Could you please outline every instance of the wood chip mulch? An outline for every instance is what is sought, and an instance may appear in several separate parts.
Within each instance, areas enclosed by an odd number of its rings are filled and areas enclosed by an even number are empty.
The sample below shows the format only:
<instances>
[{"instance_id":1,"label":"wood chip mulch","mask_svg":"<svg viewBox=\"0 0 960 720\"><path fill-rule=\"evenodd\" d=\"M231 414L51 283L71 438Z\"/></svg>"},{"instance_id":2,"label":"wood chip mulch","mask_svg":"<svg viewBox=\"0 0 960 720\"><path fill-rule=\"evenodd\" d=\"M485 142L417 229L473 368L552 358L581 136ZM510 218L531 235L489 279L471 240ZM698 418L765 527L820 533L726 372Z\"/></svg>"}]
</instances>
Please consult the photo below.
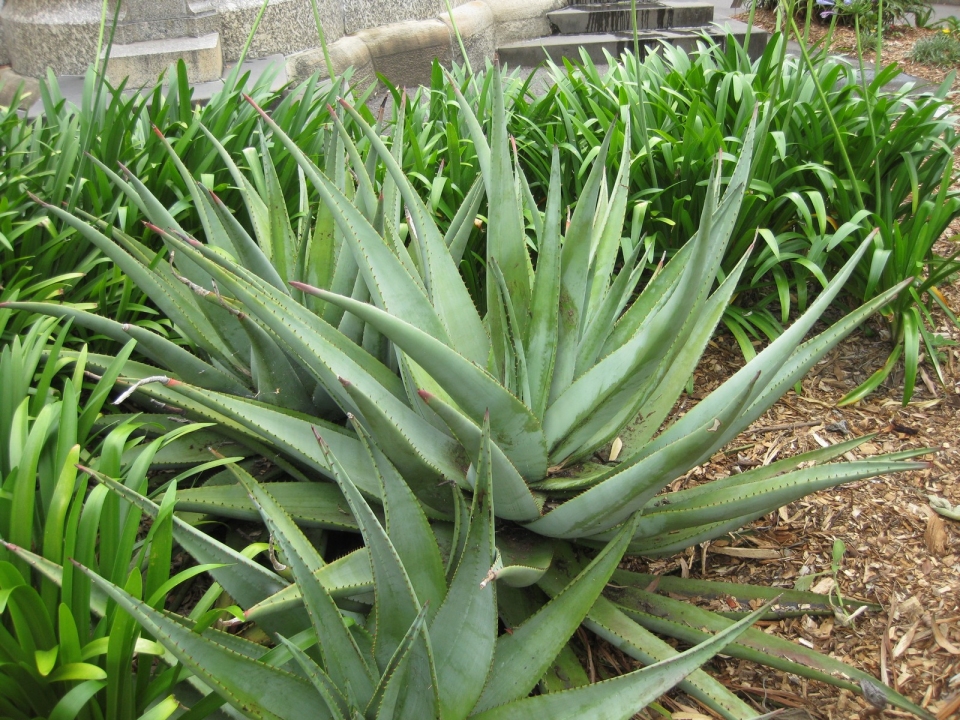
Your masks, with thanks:
<instances>
[{"instance_id":1,"label":"wood chip mulch","mask_svg":"<svg viewBox=\"0 0 960 720\"><path fill-rule=\"evenodd\" d=\"M692 471L675 489L687 487L851 438L873 433L877 436L847 456L852 460L917 448L933 448L925 470L868 479L811 495L755 522L750 528L668 559L627 561L629 568L656 574L683 574L704 579L790 588L804 575L818 574L811 589L828 593L834 585L831 563L835 540L841 540L846 549L836 579L842 597L879 603L883 611L862 613L845 627L840 617L801 617L764 624L764 630L826 653L867 672L943 720L960 719L960 524L935 513L930 506L931 495L960 506L960 347L944 348L945 388L938 385L928 364L909 405L902 407L902 371L897 371L878 391L852 406L837 409L836 402L882 365L890 349L888 332L876 317L823 360L802 380L802 393L789 392L775 406L708 463ZM891 707L880 712L854 693L727 657L714 663L713 673L731 689L752 700L760 712L795 707L793 717L829 720L913 717ZM694 392L687 405L706 395L743 364L736 341L722 335L712 341L696 373ZM717 717L692 699L674 694L660 699L676 719L694 720ZM960 311L960 280L942 288L952 308ZM935 331L960 343L960 330L944 320ZM598 657L617 654L601 647ZM649 711L640 718L661 717Z\"/></svg>"},{"instance_id":2,"label":"wood chip mulch","mask_svg":"<svg viewBox=\"0 0 960 720\"><path fill-rule=\"evenodd\" d=\"M674 489L690 486L871 432L877 435L848 456L851 460L922 447L932 448L926 470L872 478L814 494L757 521L752 527L670 559L626 561L629 568L656 574L684 574L705 579L791 588L805 575L815 574L811 589L829 593L836 583L841 596L881 604L883 611L861 613L846 625L843 617L805 616L764 624L764 630L830 655L867 672L943 720L960 720L960 523L933 512L929 502L933 496L960 506L960 346L943 347L944 386L939 385L930 362L924 362L911 403L902 407L903 369L897 370L878 391L852 406L837 408L835 403L882 365L891 349L887 327L876 316L822 360L802 382L802 393L789 392L770 411L708 463L690 473ZM765 713L781 708L781 720L862 720L914 716L890 707L880 710L848 691L728 657L713 662L713 675ZM697 371L691 403L704 396L743 365L735 340L721 334L711 343ZM950 69L916 65L908 57L917 38L936 31L902 27L889 34L883 45L883 62L898 62L905 72L939 84ZM689 697L673 693L660 701L676 720L708 720L717 716ZM960 231L958 218L936 248L942 256L955 252ZM855 46L852 29L839 28L832 47L836 53L850 52ZM960 278L940 287L955 315L960 309ZM960 330L942 317L935 332L960 344ZM628 659L602 644L595 654L631 667ZM836 577L830 570L836 540L846 548ZM772 29L773 14L758 13L757 25ZM960 111L960 76L951 91L955 109ZM637 718L661 718L661 713L648 709ZM814 28L814 41L826 28Z\"/></svg>"}]
</instances>

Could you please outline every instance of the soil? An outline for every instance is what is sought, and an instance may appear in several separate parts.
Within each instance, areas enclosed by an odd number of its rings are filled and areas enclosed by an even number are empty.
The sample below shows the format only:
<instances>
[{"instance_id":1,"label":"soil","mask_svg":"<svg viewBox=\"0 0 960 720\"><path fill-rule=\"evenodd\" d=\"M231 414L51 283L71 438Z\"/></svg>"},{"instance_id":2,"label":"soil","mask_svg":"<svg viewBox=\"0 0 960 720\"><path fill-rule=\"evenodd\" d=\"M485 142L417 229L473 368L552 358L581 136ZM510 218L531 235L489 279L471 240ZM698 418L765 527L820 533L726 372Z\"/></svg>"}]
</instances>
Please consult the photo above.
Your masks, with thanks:
<instances>
[{"instance_id":1,"label":"soil","mask_svg":"<svg viewBox=\"0 0 960 720\"><path fill-rule=\"evenodd\" d=\"M816 574L812 588L827 593L835 583L842 597L878 603L882 611L861 613L846 627L839 617L803 617L761 624L764 630L826 653L867 672L943 720L960 720L960 523L933 512L929 498L938 497L960 506L960 347L943 347L944 384L938 383L932 364L924 362L912 401L902 406L903 374L899 368L879 390L856 404L838 409L836 402L883 364L891 349L888 330L878 316L844 341L802 381L802 393L790 392L724 451L677 483L678 489L871 432L877 435L848 456L849 460L926 446L928 469L863 480L809 496L757 521L752 527L667 560L629 562L631 570L790 588L804 575ZM851 692L731 658L715 660L712 673L764 713L783 708L781 719L857 720L914 716L889 707L881 711ZM712 342L696 374L691 405L742 366L742 356L733 338L720 335ZM915 64L908 57L917 38L937 31L898 27L886 34L882 55L884 63L897 62L910 74L939 84L951 69ZM673 693L659 701L678 720L709 719L717 716L691 698ZM630 667L630 661L608 646L594 649L596 662ZM960 279L940 286L953 313L960 311ZM832 47L838 54L855 47L853 30L839 28ZM957 219L936 248L943 254L955 251L960 225ZM935 332L960 344L960 329L941 316ZM835 541L841 540L845 550L837 574L830 572ZM758 14L757 25L772 29L773 14ZM955 108L960 112L960 78L953 85ZM649 709L636 717L659 718L661 714ZM751 549L749 560L730 550ZM819 39L824 29L814 28L813 39Z\"/></svg>"}]
</instances>

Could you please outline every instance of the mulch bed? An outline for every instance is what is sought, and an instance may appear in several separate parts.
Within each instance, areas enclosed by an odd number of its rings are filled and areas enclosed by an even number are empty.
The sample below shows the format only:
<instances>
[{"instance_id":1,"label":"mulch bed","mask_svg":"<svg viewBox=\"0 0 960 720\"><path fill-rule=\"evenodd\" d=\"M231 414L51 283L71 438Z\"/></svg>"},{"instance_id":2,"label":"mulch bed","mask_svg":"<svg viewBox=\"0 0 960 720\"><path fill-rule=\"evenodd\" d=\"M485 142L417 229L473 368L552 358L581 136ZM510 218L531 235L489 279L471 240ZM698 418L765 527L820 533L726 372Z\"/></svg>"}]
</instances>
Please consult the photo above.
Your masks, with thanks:
<instances>
[{"instance_id":1,"label":"mulch bed","mask_svg":"<svg viewBox=\"0 0 960 720\"><path fill-rule=\"evenodd\" d=\"M889 331L877 316L841 344L802 381L802 393L789 392L770 411L708 463L692 471L675 489L705 482L764 463L873 432L877 436L851 454L851 459L922 447L932 448L926 470L869 479L814 494L757 521L752 527L667 560L628 561L629 567L646 572L790 588L804 575L819 573L812 588L828 593L835 580L830 570L835 540L840 539L846 548L836 579L842 596L881 604L883 611L862 613L846 626L840 617L804 617L763 624L764 630L826 653L866 671L943 720L960 720L960 523L941 517L930 508L930 495L960 506L960 347L944 347L945 386L941 387L927 362L910 404L902 406L902 371L896 371L878 391L852 406L837 409L836 402L882 365L890 350ZM878 710L853 693L730 658L723 658L713 663L712 674L755 704L759 713L792 707L782 718L836 720L913 717L896 709ZM697 371L692 404L743 365L735 340L721 334L711 343ZM936 31L903 27L888 34L883 47L883 62L898 62L907 73L939 84L951 68L920 66L908 59L916 38ZM697 720L717 717L694 700L675 693L660 699L676 720ZM635 664L601 642L592 655L612 673ZM838 54L855 47L852 30L839 28L832 47ZM941 287L954 313L960 312L960 279ZM955 249L960 223L956 220L937 248L944 254ZM960 331L944 318L936 332L960 343ZM771 30L773 14L759 13L756 24ZM960 78L954 83L954 106L960 111ZM658 712L648 709L637 718L661 718ZM737 557L736 549L746 548L754 558ZM814 40L824 28L814 28Z\"/></svg>"}]
</instances>

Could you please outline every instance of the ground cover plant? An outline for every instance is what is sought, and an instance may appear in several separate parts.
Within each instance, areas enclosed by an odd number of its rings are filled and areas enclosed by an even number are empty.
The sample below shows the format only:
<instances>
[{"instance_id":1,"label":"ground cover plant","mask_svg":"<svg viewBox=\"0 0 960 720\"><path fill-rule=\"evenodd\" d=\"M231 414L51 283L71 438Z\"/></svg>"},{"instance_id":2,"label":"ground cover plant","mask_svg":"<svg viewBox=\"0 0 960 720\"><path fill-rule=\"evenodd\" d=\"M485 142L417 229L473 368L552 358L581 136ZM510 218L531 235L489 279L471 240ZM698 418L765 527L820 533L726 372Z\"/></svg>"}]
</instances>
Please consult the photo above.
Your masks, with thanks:
<instances>
[{"instance_id":1,"label":"ground cover plant","mask_svg":"<svg viewBox=\"0 0 960 720\"><path fill-rule=\"evenodd\" d=\"M170 690L178 683L178 670L152 660L166 655L163 647L140 633L133 619L95 587L67 560L73 558L118 583L153 607L162 607L168 591L208 568L195 566L171 578L172 539L168 528L172 517L172 492L163 504L159 518L145 537L138 534L142 512L121 502L103 488L88 488L89 480L79 469L81 463L118 479L128 488L147 491L147 474L160 452L203 427L196 425L175 427L150 439L142 433L146 422L137 417L99 416L117 373L133 347L127 349L97 382L86 387L84 362L65 364L59 354L70 330L46 319L36 323L0 352L0 383L3 403L0 415L0 473L4 479L0 493L0 713L11 719L135 718L165 720L180 707ZM200 618L208 605L203 601L194 607L194 618Z\"/></svg>"},{"instance_id":2,"label":"ground cover plant","mask_svg":"<svg viewBox=\"0 0 960 720\"><path fill-rule=\"evenodd\" d=\"M716 393L659 434L744 270L746 256L726 274L720 270L749 185L756 121L748 123L737 162L718 161L709 178L702 217L687 243L640 293L634 295L648 266L643 244L626 245L631 106L624 104L623 142L617 174L608 171L614 126L599 147L565 231L558 151L543 212L529 202L525 175L516 170L499 77L489 84L492 129L486 133L462 96L457 97L481 172L443 233L407 177L397 157L404 151L402 121L389 144L349 104L338 107L316 142L326 149L318 167L267 113L260 114L259 163L269 189L274 166L271 148L281 146L297 167L296 218L282 208L257 225L259 207L274 207L227 150L218 153L241 189L248 228L184 166L178 166L203 231L199 243L145 185L98 164L127 202L141 208L167 255L162 258L123 230L45 204L48 214L95 244L183 333L187 347L86 308L42 303L5 303L4 309L69 317L97 333L125 342L134 338L153 366L126 361L117 381L148 407L218 424L222 438L270 458L284 482L267 483L269 494L298 523L380 536L349 483L380 505L385 492L371 472L368 447L381 474L397 473L406 481L436 527L447 523L452 558L477 526L467 518L489 512L508 530L498 534L497 552L471 560L495 589L502 614L521 618L559 596L581 564L577 549L623 540L629 553L670 553L731 530L817 488L887 471L920 467L903 456L831 465L854 441L684 492L659 492L746 427L863 317L887 303L901 287L892 287L814 339L801 341L870 247L869 237L810 306L808 312ZM369 616L371 588L382 592L377 561L360 551L323 567L250 481L177 491L178 508L255 519L259 505L302 585L285 590L286 581L257 564L213 571L250 618L310 642L308 610L331 609L307 575L352 573L326 589L359 623L350 633L364 659L362 628L390 623L395 650L410 629L408 648L425 636L415 623L427 600L414 588L415 603L379 604ZM694 641L703 628L726 629L734 621L649 591L650 577L624 575L625 591L585 609L589 626L647 664L676 653L650 631ZM826 657L749 630L725 652L849 688L875 681ZM455 269L476 227L474 221L485 194L486 226L482 316ZM686 690L726 717L752 717L756 713L702 672L687 679ZM372 706L334 677L329 706ZM175 523L202 563L224 550ZM499 641L486 634L474 659L483 665L494 660ZM776 612L788 612L795 603L823 604L809 593L786 594ZM111 588L154 632L160 619ZM85 369L103 375L113 362L107 357L86 353ZM775 596L762 589L736 588L742 602ZM924 712L885 687L886 700L928 718ZM393 650L376 653L378 672L389 670ZM249 708L249 701L220 686L227 702ZM381 608L415 609L414 616L384 617ZM470 675L471 693L482 692L484 674ZM365 134L358 144L347 130L348 117ZM331 679L330 656L317 657Z\"/></svg>"}]
</instances>

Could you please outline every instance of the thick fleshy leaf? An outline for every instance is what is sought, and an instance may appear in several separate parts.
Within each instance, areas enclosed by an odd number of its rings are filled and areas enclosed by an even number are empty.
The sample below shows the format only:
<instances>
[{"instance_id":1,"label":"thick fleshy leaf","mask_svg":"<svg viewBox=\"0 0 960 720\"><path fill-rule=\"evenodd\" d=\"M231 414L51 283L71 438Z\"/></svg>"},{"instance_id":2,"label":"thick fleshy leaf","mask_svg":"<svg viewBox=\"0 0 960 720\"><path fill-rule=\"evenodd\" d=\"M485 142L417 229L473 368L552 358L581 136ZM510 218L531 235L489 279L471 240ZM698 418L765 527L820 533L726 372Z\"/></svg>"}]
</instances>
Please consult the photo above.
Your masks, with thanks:
<instances>
[{"instance_id":1,"label":"thick fleshy leaf","mask_svg":"<svg viewBox=\"0 0 960 720\"><path fill-rule=\"evenodd\" d=\"M482 321L460 276L456 262L451 255L447 244L432 217L391 152L386 147L379 135L366 123L355 109L342 102L347 111L366 136L383 163L402 196L422 250L423 262L421 273L428 295L450 339L451 346L465 357L478 364L485 363L489 350L489 343ZM405 318L409 319L405 308L401 310ZM469 196L464 202L471 202Z\"/></svg>"},{"instance_id":2,"label":"thick fleshy leaf","mask_svg":"<svg viewBox=\"0 0 960 720\"><path fill-rule=\"evenodd\" d=\"M172 531L174 539L200 564L215 564L223 567L210 572L213 576L236 601L246 608L288 587L287 581L260 565L173 515L172 520ZM93 470L86 470L91 476L140 509L151 518L159 514L159 506L121 483Z\"/></svg>"},{"instance_id":3,"label":"thick fleshy leaf","mask_svg":"<svg viewBox=\"0 0 960 720\"><path fill-rule=\"evenodd\" d=\"M386 531L406 571L421 605L428 606L428 619L432 620L447 592L443 561L436 539L421 505L408 485L359 423L354 422L354 427L370 458L372 471L380 484Z\"/></svg>"},{"instance_id":4,"label":"thick fleshy leaf","mask_svg":"<svg viewBox=\"0 0 960 720\"><path fill-rule=\"evenodd\" d=\"M490 412L493 439L523 476L529 478L541 478L546 469L546 451L539 423L527 407L503 388L499 382L483 369L412 325L374 307L323 291L317 291L318 296L349 311L375 327L405 352L435 379L469 417L480 423L486 412Z\"/></svg>"},{"instance_id":5,"label":"thick fleshy leaf","mask_svg":"<svg viewBox=\"0 0 960 720\"><path fill-rule=\"evenodd\" d=\"M135 619L182 663L225 699L229 704L249 717L266 720L294 720L306 717L328 718L332 717L318 706L316 693L310 684L298 676L253 660L194 632L191 628L157 611L85 568L78 565L79 569Z\"/></svg>"},{"instance_id":6,"label":"thick fleshy leaf","mask_svg":"<svg viewBox=\"0 0 960 720\"><path fill-rule=\"evenodd\" d=\"M607 156L615 127L611 124L592 166L589 176L581 191L562 244L559 307L558 343L548 405L552 403L566 391L574 379L576 357L584 311L586 288L586 269L589 265L590 241L599 196L604 182Z\"/></svg>"},{"instance_id":7,"label":"thick fleshy leaf","mask_svg":"<svg viewBox=\"0 0 960 720\"><path fill-rule=\"evenodd\" d=\"M498 638L493 664L484 692L475 708L479 712L495 706L525 697L529 694L574 633L599 596L622 557L640 519L638 512L620 532L566 588L523 624Z\"/></svg>"},{"instance_id":8,"label":"thick fleshy leaf","mask_svg":"<svg viewBox=\"0 0 960 720\"><path fill-rule=\"evenodd\" d=\"M563 504L527 526L530 530L554 537L587 537L607 530L623 521L666 485L688 469L690 456L711 439L719 429L734 421L748 400L752 385L700 427L641 461L622 468L606 480Z\"/></svg>"},{"instance_id":9,"label":"thick fleshy leaf","mask_svg":"<svg viewBox=\"0 0 960 720\"><path fill-rule=\"evenodd\" d=\"M139 352L156 362L161 363L186 382L203 382L208 389L237 394L245 394L249 391L234 377L202 360L171 341L147 329L114 321L69 305L49 303L18 302L14 303L0 303L0 307L8 307L28 312L35 312L57 317L69 317L82 326L107 336L123 344L127 343L131 338L137 340Z\"/></svg>"},{"instance_id":10,"label":"thick fleshy leaf","mask_svg":"<svg viewBox=\"0 0 960 720\"><path fill-rule=\"evenodd\" d=\"M497 444L491 444L493 496L498 516L509 520L530 521L540 516L540 508L542 504L530 491L525 481ZM427 404L446 424L471 457L478 456L481 447L482 433L481 427L440 398L425 391L420 391L420 396Z\"/></svg>"},{"instance_id":11,"label":"thick fleshy leaf","mask_svg":"<svg viewBox=\"0 0 960 720\"><path fill-rule=\"evenodd\" d=\"M365 548L361 548L333 562L326 564L315 573L317 579L334 599L358 596L372 600L373 578L369 555ZM288 615L303 607L302 595L298 584L293 584L250 607L245 611L245 615L250 621L263 622L264 618L277 615Z\"/></svg>"},{"instance_id":12,"label":"thick fleshy leaf","mask_svg":"<svg viewBox=\"0 0 960 720\"><path fill-rule=\"evenodd\" d=\"M438 718L439 703L438 686L429 640L426 631L426 608L424 606L386 666L379 686L367 709L366 716L372 716L375 710L377 720L404 720L408 718Z\"/></svg>"},{"instance_id":13,"label":"thick fleshy leaf","mask_svg":"<svg viewBox=\"0 0 960 720\"><path fill-rule=\"evenodd\" d=\"M281 634L278 639L290 652L325 703L330 714L335 720L348 720L350 710L346 699L328 675L299 647Z\"/></svg>"},{"instance_id":14,"label":"thick fleshy leaf","mask_svg":"<svg viewBox=\"0 0 960 720\"><path fill-rule=\"evenodd\" d=\"M869 683L893 705L909 711L926 720L933 720L931 715L873 677L838 660L756 629L750 629L742 634L735 644L731 644L725 652L736 657L742 657L790 672L810 676L809 669L815 670L817 678L831 683L831 675L844 676L858 683L863 682ZM699 642L711 632L724 631L732 626L733 620L715 614L684 602L636 588L620 588L611 595L619 608L629 616L652 631L678 638L687 642ZM744 648L759 651L763 658L754 653L743 654Z\"/></svg>"},{"instance_id":15,"label":"thick fleshy leaf","mask_svg":"<svg viewBox=\"0 0 960 720\"><path fill-rule=\"evenodd\" d=\"M271 494L299 525L339 530L358 531L358 526L342 493L332 482L273 482L268 485ZM257 520L260 516L255 505L242 485L210 485L189 489L178 490L176 504L177 511L204 513L246 520Z\"/></svg>"},{"instance_id":16,"label":"thick fleshy leaf","mask_svg":"<svg viewBox=\"0 0 960 720\"><path fill-rule=\"evenodd\" d=\"M481 694L494 654L497 631L497 619L495 585L488 577L494 562L494 512L490 490L491 444L489 426L485 421L484 434L477 470L477 486L464 548L444 602L430 626L429 633L433 648L442 718L464 718L472 710Z\"/></svg>"},{"instance_id":17,"label":"thick fleshy leaf","mask_svg":"<svg viewBox=\"0 0 960 720\"><path fill-rule=\"evenodd\" d=\"M463 483L468 464L467 457L457 442L424 421L406 422L364 394L347 379L340 380L370 431L388 451L390 459L397 467L405 478L410 478L411 488L420 500L436 511L448 511L451 504L450 495L439 482Z\"/></svg>"},{"instance_id":18,"label":"thick fleshy leaf","mask_svg":"<svg viewBox=\"0 0 960 720\"><path fill-rule=\"evenodd\" d=\"M548 717L554 720L571 720L587 717L601 717L611 720L626 720L671 688L740 636L767 608L762 608L729 628L686 652L648 667L602 682L570 690L527 698L494 708L474 716L479 720L519 720L534 717Z\"/></svg>"},{"instance_id":19,"label":"thick fleshy leaf","mask_svg":"<svg viewBox=\"0 0 960 720\"><path fill-rule=\"evenodd\" d=\"M561 168L558 148L554 146L542 235L539 239L537 264L531 302L531 317L525 344L532 408L535 416L542 421L548 403L558 342L560 279Z\"/></svg>"},{"instance_id":20,"label":"thick fleshy leaf","mask_svg":"<svg viewBox=\"0 0 960 720\"><path fill-rule=\"evenodd\" d=\"M642 626L630 619L605 597L599 597L593 606L584 622L586 627L644 665L650 665L676 656L678 651ZM729 691L720 683L703 670L696 670L678 685L679 689L697 698L726 718L733 720L746 720L755 716L753 709ZM554 567L539 584L551 597L561 592L584 565L584 561L576 558L569 549L564 549L562 556L566 563L562 568ZM619 571L614 571L613 578L619 578Z\"/></svg>"},{"instance_id":21,"label":"thick fleshy leaf","mask_svg":"<svg viewBox=\"0 0 960 720\"><path fill-rule=\"evenodd\" d=\"M347 696L348 701L355 705L365 704L371 696L375 686L375 676L333 599L315 576L324 563L318 552L268 490L251 476L237 466L228 466L260 509L263 520L279 543L300 587L308 614L316 632L326 671Z\"/></svg>"},{"instance_id":22,"label":"thick fleshy leaf","mask_svg":"<svg viewBox=\"0 0 960 720\"><path fill-rule=\"evenodd\" d=\"M376 601L374 635L374 652L379 668L385 669L403 641L408 631L419 615L421 607L401 559L386 532L346 472L329 450L319 433L317 438L322 451L326 454L336 479L353 515L356 519L368 550L373 572Z\"/></svg>"}]
</instances>

